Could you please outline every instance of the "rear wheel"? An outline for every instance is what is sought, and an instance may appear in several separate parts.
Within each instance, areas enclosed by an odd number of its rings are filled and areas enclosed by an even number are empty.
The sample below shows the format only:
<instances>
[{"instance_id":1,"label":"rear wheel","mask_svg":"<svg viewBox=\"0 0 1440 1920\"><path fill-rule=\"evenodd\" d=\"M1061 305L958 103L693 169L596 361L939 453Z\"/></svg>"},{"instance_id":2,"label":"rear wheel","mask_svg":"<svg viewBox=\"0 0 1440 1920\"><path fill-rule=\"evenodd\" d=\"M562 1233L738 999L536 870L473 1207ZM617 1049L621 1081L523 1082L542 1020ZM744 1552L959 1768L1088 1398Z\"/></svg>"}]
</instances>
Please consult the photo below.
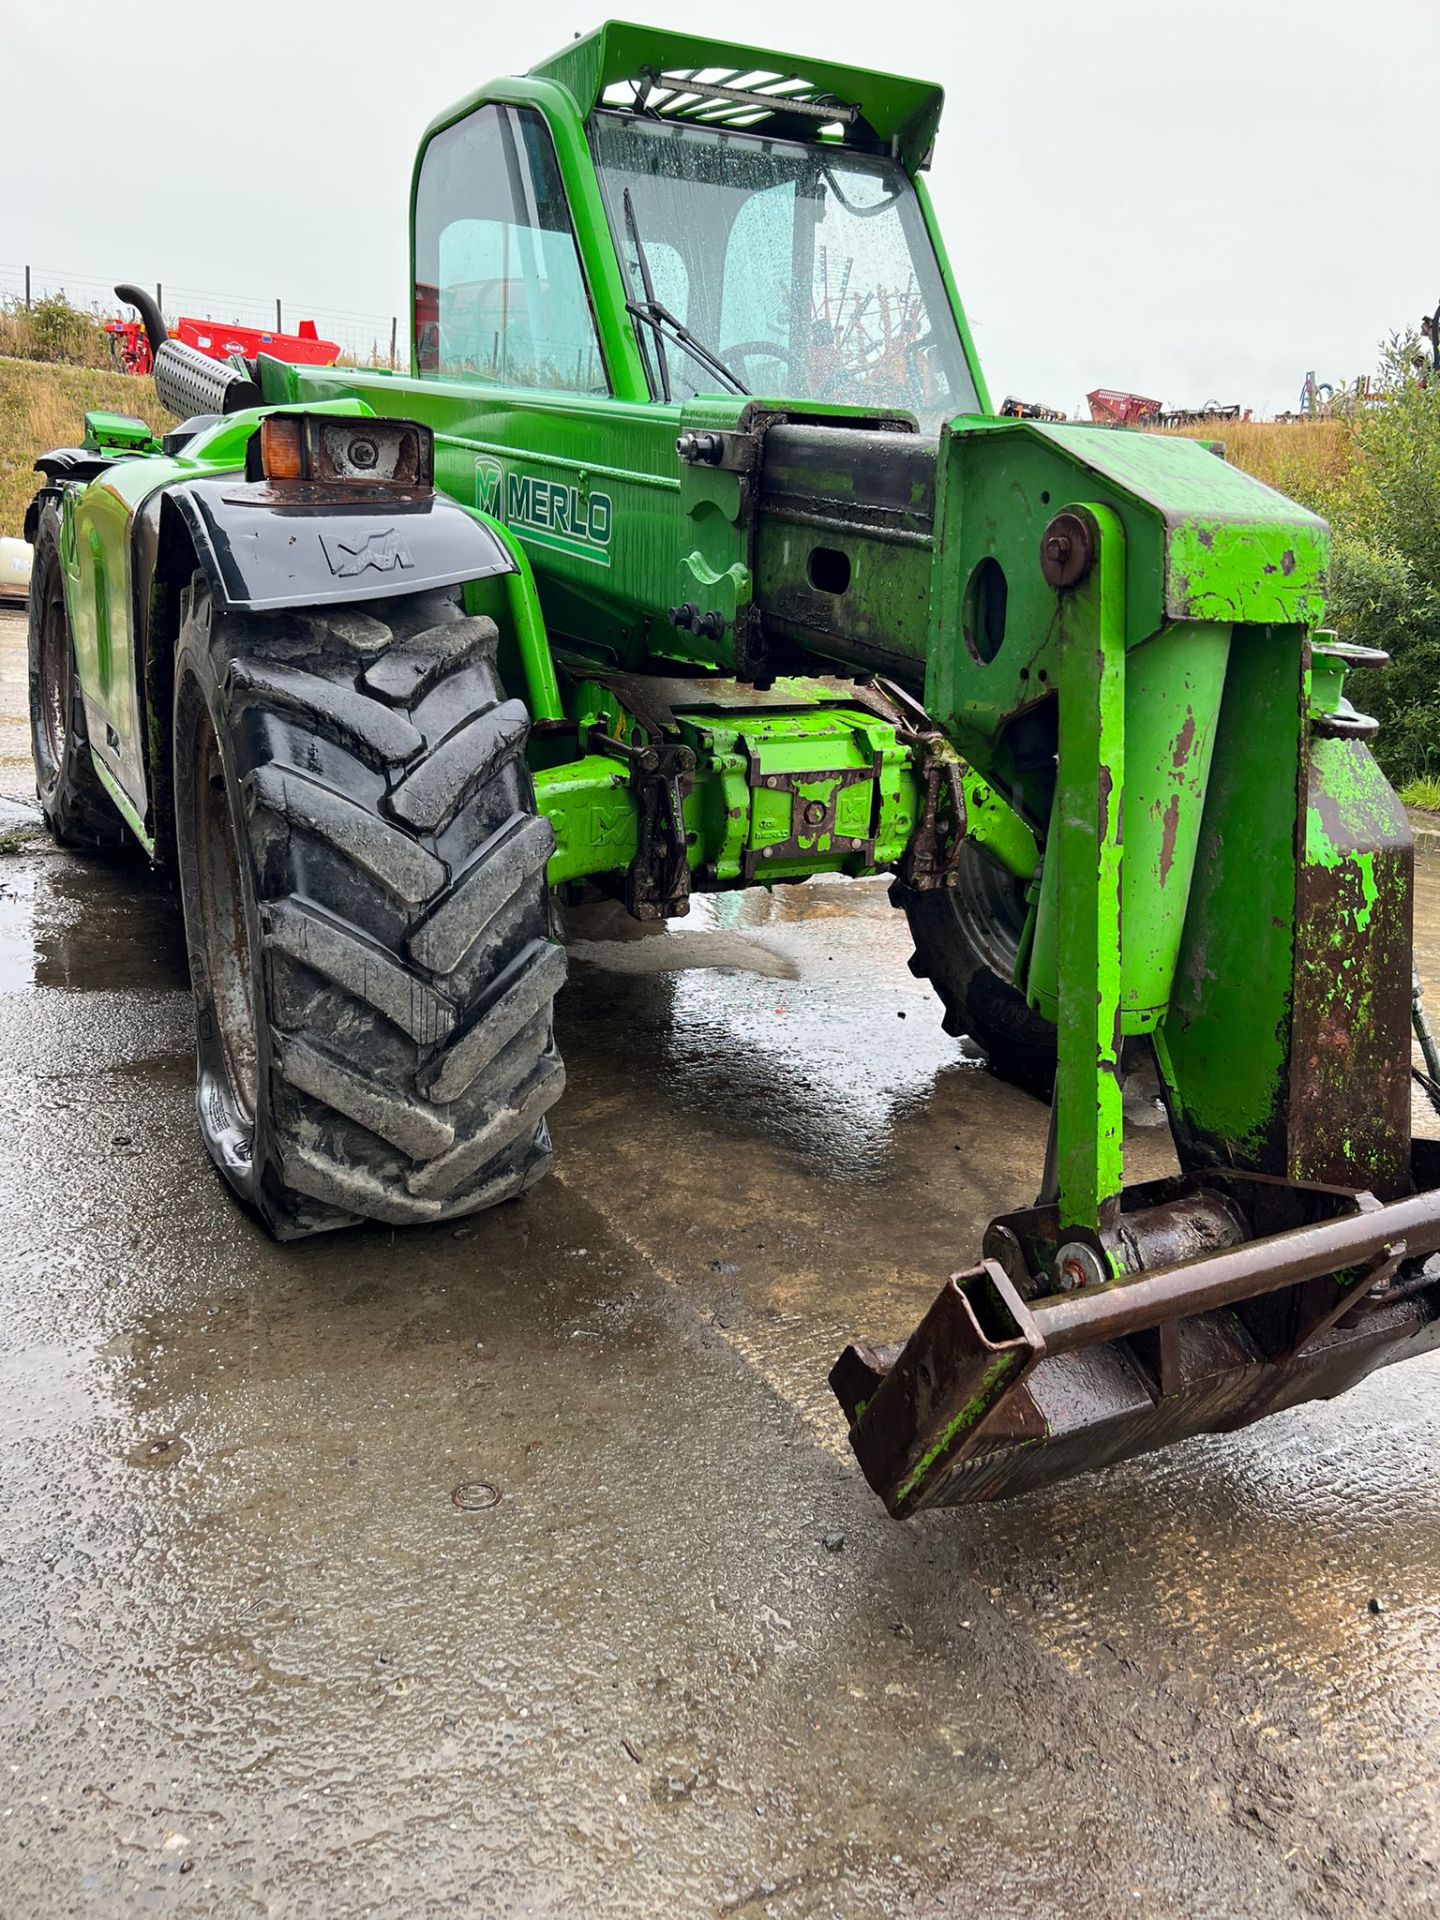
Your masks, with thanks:
<instances>
[{"instance_id":1,"label":"rear wheel","mask_svg":"<svg viewBox=\"0 0 1440 1920\"><path fill-rule=\"evenodd\" d=\"M523 703L505 699L496 674L494 623L464 616L453 594L414 595L373 605L266 615L217 613L200 574L187 592L175 672L174 773L177 855L197 1013L197 1105L205 1145L231 1185L283 1239L371 1218L400 1224L454 1218L518 1195L547 1169L551 1149L544 1115L564 1086L551 1023L553 995L564 978L564 953L549 940L545 868L554 835L537 813L523 755L529 725Z\"/></svg>"},{"instance_id":2,"label":"rear wheel","mask_svg":"<svg viewBox=\"0 0 1440 1920\"><path fill-rule=\"evenodd\" d=\"M60 515L56 504L48 499L40 511L34 544L28 614L28 668L30 724L38 803L50 832L59 844L73 848L113 848L124 844L125 829L94 768L66 608L59 550Z\"/></svg>"},{"instance_id":3,"label":"rear wheel","mask_svg":"<svg viewBox=\"0 0 1440 1920\"><path fill-rule=\"evenodd\" d=\"M912 973L931 982L944 1007L944 1028L953 1035L968 1035L986 1052L992 1070L1048 1099L1055 1074L1056 1029L1033 1010L1012 982L1027 913L1026 883L1009 873L969 840L961 848L957 887L917 893L896 883L890 898L906 911L916 951L909 964Z\"/></svg>"}]
</instances>

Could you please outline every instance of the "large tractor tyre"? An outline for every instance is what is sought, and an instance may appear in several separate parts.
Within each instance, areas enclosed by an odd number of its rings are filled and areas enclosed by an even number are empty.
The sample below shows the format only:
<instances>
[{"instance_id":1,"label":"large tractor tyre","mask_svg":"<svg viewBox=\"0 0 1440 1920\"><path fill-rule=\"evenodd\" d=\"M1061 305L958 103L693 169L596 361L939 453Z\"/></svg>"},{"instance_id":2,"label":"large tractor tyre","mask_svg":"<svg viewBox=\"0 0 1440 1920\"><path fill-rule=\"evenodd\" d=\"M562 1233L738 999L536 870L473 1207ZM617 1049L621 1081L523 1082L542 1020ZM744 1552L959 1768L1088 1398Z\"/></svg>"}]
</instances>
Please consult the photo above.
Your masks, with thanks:
<instances>
[{"instance_id":1,"label":"large tractor tyre","mask_svg":"<svg viewBox=\"0 0 1440 1920\"><path fill-rule=\"evenodd\" d=\"M917 893L895 882L891 900L905 909L916 950L909 964L912 974L930 981L943 1005L945 1032L968 1036L985 1051L992 1071L1047 1099L1053 1087L1056 1055L1056 1028L1032 1010L1012 981L1026 918L1026 886L968 841L961 848L957 887Z\"/></svg>"},{"instance_id":2,"label":"large tractor tyre","mask_svg":"<svg viewBox=\"0 0 1440 1920\"><path fill-rule=\"evenodd\" d=\"M204 1142L222 1174L280 1239L370 1220L416 1224L471 1214L519 1194L546 1172L551 1152L545 1113L563 1089L563 1069L552 1040L552 1000L565 975L564 951L549 940L546 863L554 843L549 823L537 816L524 756L529 716L499 685L494 622L462 615L455 593L419 594L366 605L265 615L217 612L200 573L185 594L175 676L173 749L177 857L197 1015L197 1105Z\"/></svg>"},{"instance_id":3,"label":"large tractor tyre","mask_svg":"<svg viewBox=\"0 0 1440 1920\"><path fill-rule=\"evenodd\" d=\"M52 836L62 846L79 849L118 848L127 838L121 818L95 771L65 603L59 548L60 515L55 504L47 500L40 512L34 545L28 611L28 668L30 725L38 804Z\"/></svg>"}]
</instances>

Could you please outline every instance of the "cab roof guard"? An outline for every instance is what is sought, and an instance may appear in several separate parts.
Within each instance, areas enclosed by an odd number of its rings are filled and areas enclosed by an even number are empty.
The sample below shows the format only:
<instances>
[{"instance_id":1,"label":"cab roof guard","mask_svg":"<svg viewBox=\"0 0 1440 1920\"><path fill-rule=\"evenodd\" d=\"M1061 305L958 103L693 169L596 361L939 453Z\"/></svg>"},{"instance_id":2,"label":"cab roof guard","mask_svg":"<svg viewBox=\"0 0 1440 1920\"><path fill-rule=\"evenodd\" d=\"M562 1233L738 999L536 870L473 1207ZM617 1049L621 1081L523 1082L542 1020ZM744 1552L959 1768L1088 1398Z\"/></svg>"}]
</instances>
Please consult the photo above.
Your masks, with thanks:
<instances>
[{"instance_id":1,"label":"cab roof guard","mask_svg":"<svg viewBox=\"0 0 1440 1920\"><path fill-rule=\"evenodd\" d=\"M892 150L909 172L927 166L943 106L943 89L932 83L614 20L531 68L531 76L559 82L573 96L583 120L599 105L673 121L791 137L813 138L820 129L837 130L848 144Z\"/></svg>"}]
</instances>

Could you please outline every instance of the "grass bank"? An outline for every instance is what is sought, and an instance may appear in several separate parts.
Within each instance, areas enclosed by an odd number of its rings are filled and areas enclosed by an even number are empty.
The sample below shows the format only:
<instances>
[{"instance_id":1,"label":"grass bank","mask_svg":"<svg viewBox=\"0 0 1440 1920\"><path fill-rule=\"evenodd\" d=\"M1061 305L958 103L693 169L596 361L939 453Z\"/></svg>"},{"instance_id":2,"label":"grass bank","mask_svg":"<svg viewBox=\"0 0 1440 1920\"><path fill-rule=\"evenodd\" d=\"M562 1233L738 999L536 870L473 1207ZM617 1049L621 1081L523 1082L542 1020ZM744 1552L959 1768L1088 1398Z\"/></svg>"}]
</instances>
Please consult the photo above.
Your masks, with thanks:
<instances>
[{"instance_id":1,"label":"grass bank","mask_svg":"<svg viewBox=\"0 0 1440 1920\"><path fill-rule=\"evenodd\" d=\"M1391 659L1384 671L1354 676L1349 691L1358 705L1381 721L1374 752L1408 804L1432 809L1440 798L1440 382L1420 387L1413 378L1414 343L1400 340L1385 350L1378 383L1379 401L1332 420L1281 425L1246 423L1189 430L1194 437L1222 439L1230 460L1328 519L1332 531L1328 618L1343 639L1384 651Z\"/></svg>"},{"instance_id":2,"label":"grass bank","mask_svg":"<svg viewBox=\"0 0 1440 1920\"><path fill-rule=\"evenodd\" d=\"M1349 484L1355 457L1354 439L1350 421L1338 418L1299 423L1253 422L1219 422L1167 430L1180 436L1222 443L1227 460L1270 486L1308 504L1337 495Z\"/></svg>"},{"instance_id":3,"label":"grass bank","mask_svg":"<svg viewBox=\"0 0 1440 1920\"><path fill-rule=\"evenodd\" d=\"M174 424L173 417L158 403L152 381L89 368L0 357L0 534L20 535L24 511L39 482L32 465L38 454L57 446L78 445L83 431L83 414L88 410L109 410L142 418L154 429L164 431Z\"/></svg>"}]
</instances>

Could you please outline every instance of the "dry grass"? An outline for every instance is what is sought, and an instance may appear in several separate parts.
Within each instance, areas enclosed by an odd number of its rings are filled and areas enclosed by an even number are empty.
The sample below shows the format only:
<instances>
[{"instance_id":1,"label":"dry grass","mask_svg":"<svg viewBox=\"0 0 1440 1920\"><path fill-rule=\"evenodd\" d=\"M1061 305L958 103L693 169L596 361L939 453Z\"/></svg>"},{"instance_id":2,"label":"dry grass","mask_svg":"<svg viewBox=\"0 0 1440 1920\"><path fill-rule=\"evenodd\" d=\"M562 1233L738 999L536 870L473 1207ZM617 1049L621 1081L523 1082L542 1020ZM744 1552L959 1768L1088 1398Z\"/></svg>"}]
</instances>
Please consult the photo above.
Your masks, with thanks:
<instances>
[{"instance_id":1,"label":"dry grass","mask_svg":"<svg viewBox=\"0 0 1440 1920\"><path fill-rule=\"evenodd\" d=\"M73 306L62 297L43 298L29 308L14 299L0 301L0 356L102 369L114 369L111 342L98 315Z\"/></svg>"},{"instance_id":2,"label":"dry grass","mask_svg":"<svg viewBox=\"0 0 1440 1920\"><path fill-rule=\"evenodd\" d=\"M1314 506L1332 496L1347 483L1353 464L1353 441L1349 422L1338 417L1310 422L1218 422L1166 430L1187 437L1222 442L1227 460L1272 487Z\"/></svg>"},{"instance_id":3,"label":"dry grass","mask_svg":"<svg viewBox=\"0 0 1440 1920\"><path fill-rule=\"evenodd\" d=\"M79 445L82 434L85 411L103 409L144 419L156 431L166 431L176 422L157 400L152 381L87 368L0 358L0 533L19 535L25 508L39 483L32 464L38 455L54 447Z\"/></svg>"}]
</instances>

